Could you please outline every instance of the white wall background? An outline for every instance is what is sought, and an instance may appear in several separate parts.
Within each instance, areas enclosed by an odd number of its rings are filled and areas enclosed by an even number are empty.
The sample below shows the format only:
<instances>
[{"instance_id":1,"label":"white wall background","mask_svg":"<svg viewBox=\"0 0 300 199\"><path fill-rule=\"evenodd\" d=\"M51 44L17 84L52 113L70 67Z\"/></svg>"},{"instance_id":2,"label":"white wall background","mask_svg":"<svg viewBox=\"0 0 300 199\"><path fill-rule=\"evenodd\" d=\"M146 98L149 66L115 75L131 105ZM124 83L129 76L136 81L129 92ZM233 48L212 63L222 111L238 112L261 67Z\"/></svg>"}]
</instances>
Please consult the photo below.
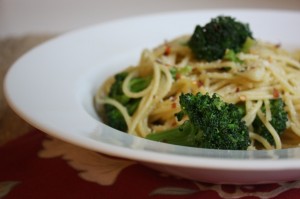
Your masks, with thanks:
<instances>
[{"instance_id":1,"label":"white wall background","mask_svg":"<svg viewBox=\"0 0 300 199\"><path fill-rule=\"evenodd\" d=\"M295 10L300 12L300 0L0 0L0 38L11 36L18 36L27 34L50 33L59 33L101 22L130 16L162 12L195 9L230 8L254 8Z\"/></svg>"}]
</instances>

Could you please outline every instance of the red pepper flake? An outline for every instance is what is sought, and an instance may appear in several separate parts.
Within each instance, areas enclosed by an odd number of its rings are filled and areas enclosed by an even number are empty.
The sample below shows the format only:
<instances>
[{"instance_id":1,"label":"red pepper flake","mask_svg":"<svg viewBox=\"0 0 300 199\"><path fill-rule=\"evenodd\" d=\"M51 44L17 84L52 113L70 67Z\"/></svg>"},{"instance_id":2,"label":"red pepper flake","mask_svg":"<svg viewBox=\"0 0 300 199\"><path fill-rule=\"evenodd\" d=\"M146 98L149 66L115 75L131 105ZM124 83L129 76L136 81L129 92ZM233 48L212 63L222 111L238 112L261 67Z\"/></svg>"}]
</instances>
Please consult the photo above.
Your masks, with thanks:
<instances>
[{"instance_id":1,"label":"red pepper flake","mask_svg":"<svg viewBox=\"0 0 300 199\"><path fill-rule=\"evenodd\" d=\"M177 80L181 78L181 74L180 73L176 73L176 76L175 77Z\"/></svg>"},{"instance_id":2,"label":"red pepper flake","mask_svg":"<svg viewBox=\"0 0 300 199\"><path fill-rule=\"evenodd\" d=\"M278 89L274 88L273 91L273 96L274 98L278 98L280 95L280 93Z\"/></svg>"},{"instance_id":3,"label":"red pepper flake","mask_svg":"<svg viewBox=\"0 0 300 199\"><path fill-rule=\"evenodd\" d=\"M199 88L203 86L204 85L202 81L200 79L198 82L197 80L197 85Z\"/></svg>"},{"instance_id":4,"label":"red pepper flake","mask_svg":"<svg viewBox=\"0 0 300 199\"><path fill-rule=\"evenodd\" d=\"M177 106L175 102L171 104L171 106L174 110Z\"/></svg>"},{"instance_id":5,"label":"red pepper flake","mask_svg":"<svg viewBox=\"0 0 300 199\"><path fill-rule=\"evenodd\" d=\"M164 55L168 56L171 52L171 48L167 43L165 46L165 50Z\"/></svg>"}]
</instances>

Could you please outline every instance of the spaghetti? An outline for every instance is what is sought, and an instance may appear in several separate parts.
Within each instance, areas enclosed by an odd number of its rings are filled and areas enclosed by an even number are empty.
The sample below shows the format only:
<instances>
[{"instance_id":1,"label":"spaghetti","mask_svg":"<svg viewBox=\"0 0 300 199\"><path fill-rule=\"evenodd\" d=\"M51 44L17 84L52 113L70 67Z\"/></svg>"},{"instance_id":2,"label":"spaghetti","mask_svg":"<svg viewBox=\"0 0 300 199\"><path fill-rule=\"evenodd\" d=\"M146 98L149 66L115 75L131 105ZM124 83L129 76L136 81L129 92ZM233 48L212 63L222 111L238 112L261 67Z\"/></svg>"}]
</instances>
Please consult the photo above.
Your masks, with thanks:
<instances>
[{"instance_id":1,"label":"spaghetti","mask_svg":"<svg viewBox=\"0 0 300 199\"><path fill-rule=\"evenodd\" d=\"M300 143L300 70L299 53L288 52L277 45L256 40L247 52L242 52L237 54L238 62L225 59L209 62L197 60L186 44L191 36L183 36L163 44L152 50L144 50L137 66L126 68L128 74L122 87L124 94L130 98L139 98L141 99L136 111L131 116L122 104L116 100L108 97L108 92L113 82L113 78L108 79L99 90L95 97L96 108L100 111L103 104L109 104L117 108L122 114L128 127L128 133L137 136L144 137L149 134L176 127L184 121L178 121L174 115L180 111L179 99L179 95L183 93L191 93L195 94L199 92L212 94L216 93L226 102L236 104L243 102L246 108L246 113L243 119L249 129L249 135L252 142L249 149L261 148L266 149L278 149L292 147L298 147ZM285 104L285 108L288 114L287 128L282 136L280 137L270 122L272 115L270 108L270 99L282 98ZM259 118L269 131L274 140L274 145L268 142L265 138L253 131L252 125L255 118ZM147 76L152 76L151 81L147 87L141 91L137 92L132 92L130 88L130 80L135 77L144 77ZM264 105L266 112L260 111Z\"/></svg>"}]
</instances>

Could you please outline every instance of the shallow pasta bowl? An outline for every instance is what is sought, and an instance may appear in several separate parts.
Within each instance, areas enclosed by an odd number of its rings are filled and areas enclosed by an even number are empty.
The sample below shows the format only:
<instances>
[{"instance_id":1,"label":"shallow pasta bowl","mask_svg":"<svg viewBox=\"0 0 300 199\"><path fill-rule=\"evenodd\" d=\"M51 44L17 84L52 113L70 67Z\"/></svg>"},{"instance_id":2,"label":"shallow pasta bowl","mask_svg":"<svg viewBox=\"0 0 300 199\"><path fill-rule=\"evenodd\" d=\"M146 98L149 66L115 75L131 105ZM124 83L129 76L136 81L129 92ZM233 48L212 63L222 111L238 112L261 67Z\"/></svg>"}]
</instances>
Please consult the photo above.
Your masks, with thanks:
<instances>
[{"instance_id":1,"label":"shallow pasta bowl","mask_svg":"<svg viewBox=\"0 0 300 199\"><path fill-rule=\"evenodd\" d=\"M115 130L102 123L95 111L93 105L93 97L96 91L106 78L130 65L136 64L143 49L152 48L168 40L184 34L189 34L193 31L196 24L202 24L219 15L229 15L250 24L256 38L271 42L280 43L287 48L293 48L300 47L299 35L300 31L300 13L275 10L200 10L158 14L129 18L96 25L64 34L45 43L35 48L16 61L5 77L5 95L12 109L29 123L50 135L82 147L113 156L134 160L161 171L194 180L215 183L253 184L295 180L300 180L300 148L264 151L239 151L200 149L172 145L150 141Z\"/></svg>"}]
</instances>

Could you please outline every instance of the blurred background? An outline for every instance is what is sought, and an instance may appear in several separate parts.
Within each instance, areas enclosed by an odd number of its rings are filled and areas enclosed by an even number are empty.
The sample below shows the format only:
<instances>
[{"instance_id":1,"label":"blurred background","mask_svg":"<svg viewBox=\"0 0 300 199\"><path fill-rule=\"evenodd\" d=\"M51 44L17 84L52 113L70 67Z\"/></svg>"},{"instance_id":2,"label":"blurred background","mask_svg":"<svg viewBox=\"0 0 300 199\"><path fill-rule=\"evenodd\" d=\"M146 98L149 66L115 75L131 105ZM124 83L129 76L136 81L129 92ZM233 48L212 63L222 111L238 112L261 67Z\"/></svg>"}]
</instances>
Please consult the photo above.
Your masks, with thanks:
<instances>
[{"instance_id":1,"label":"blurred background","mask_svg":"<svg viewBox=\"0 0 300 199\"><path fill-rule=\"evenodd\" d=\"M154 13L183 10L198 9L227 8L252 8L277 9L300 10L300 0L223 0L0 0L0 38L4 38L10 36L18 36L28 34L59 33L79 28L93 24L124 17Z\"/></svg>"}]
</instances>

